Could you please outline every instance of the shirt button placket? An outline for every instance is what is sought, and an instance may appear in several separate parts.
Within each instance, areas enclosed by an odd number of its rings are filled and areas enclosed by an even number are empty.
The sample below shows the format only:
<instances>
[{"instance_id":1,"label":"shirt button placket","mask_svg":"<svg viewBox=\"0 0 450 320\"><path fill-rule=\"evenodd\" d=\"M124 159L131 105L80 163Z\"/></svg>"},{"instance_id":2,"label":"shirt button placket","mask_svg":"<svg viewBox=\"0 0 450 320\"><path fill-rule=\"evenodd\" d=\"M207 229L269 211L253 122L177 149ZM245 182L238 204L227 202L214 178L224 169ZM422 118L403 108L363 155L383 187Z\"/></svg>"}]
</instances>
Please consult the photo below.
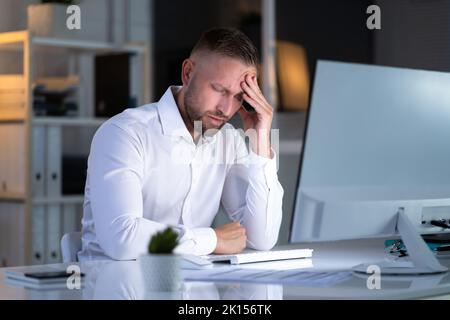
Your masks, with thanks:
<instances>
[{"instance_id":1,"label":"shirt button placket","mask_svg":"<svg viewBox=\"0 0 450 320\"><path fill-rule=\"evenodd\" d=\"M189 167L190 167L191 177L191 182L183 204L182 211L182 215L184 224L190 226L192 225L191 220L191 209L190 211L191 203L191 195L195 177L196 177L196 173L194 169L195 167L196 156L196 152L195 147L191 151L191 157Z\"/></svg>"}]
</instances>

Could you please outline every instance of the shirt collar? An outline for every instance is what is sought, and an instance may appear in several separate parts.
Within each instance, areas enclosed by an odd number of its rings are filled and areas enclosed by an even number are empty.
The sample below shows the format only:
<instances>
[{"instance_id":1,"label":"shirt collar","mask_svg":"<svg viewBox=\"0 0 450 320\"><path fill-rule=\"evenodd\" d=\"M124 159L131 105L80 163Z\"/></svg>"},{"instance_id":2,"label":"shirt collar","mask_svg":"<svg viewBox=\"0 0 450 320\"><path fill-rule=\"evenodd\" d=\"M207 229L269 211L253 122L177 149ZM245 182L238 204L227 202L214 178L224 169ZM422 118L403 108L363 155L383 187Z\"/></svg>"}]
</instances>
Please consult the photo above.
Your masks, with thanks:
<instances>
[{"instance_id":1,"label":"shirt collar","mask_svg":"<svg viewBox=\"0 0 450 320\"><path fill-rule=\"evenodd\" d=\"M193 142L191 134L189 133L183 120L175 100L174 93L178 92L181 88L181 86L170 86L158 102L158 111L164 135L180 137L184 137ZM210 143L215 141L217 134L211 136L203 136L201 141L204 143Z\"/></svg>"},{"instance_id":2,"label":"shirt collar","mask_svg":"<svg viewBox=\"0 0 450 320\"><path fill-rule=\"evenodd\" d=\"M163 134L166 135L172 136L191 137L182 118L178 108L173 94L182 88L179 86L170 86L166 91L159 101L158 104L158 108L157 108L162 126Z\"/></svg>"}]
</instances>

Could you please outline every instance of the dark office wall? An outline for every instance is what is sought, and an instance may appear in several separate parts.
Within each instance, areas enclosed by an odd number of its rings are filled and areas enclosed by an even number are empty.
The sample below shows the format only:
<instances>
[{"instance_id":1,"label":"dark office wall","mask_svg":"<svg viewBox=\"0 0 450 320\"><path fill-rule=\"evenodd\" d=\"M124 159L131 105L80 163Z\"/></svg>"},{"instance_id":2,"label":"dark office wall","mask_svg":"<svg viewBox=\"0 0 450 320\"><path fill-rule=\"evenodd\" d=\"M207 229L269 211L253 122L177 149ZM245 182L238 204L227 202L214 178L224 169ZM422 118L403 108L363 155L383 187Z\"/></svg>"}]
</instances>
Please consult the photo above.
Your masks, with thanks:
<instances>
[{"instance_id":1,"label":"dark office wall","mask_svg":"<svg viewBox=\"0 0 450 320\"><path fill-rule=\"evenodd\" d=\"M381 7L382 27L380 31L376 32L375 43L375 61L377 64L418 69L424 69L450 72L450 0L436 0L432 1L412 0L378 0L377 4Z\"/></svg>"},{"instance_id":2,"label":"dark office wall","mask_svg":"<svg viewBox=\"0 0 450 320\"><path fill-rule=\"evenodd\" d=\"M374 31L367 30L366 23L367 16L366 9L373 1L357 0L342 0L338 1L324 0L308 1L276 0L276 32L278 40L290 41L302 45L305 49L307 54L311 83L314 77L315 67L318 59L323 59L364 63L373 63L374 57L373 51ZM284 153L280 151L280 168L278 174L285 191L283 202L283 221L279 235L279 244L287 243L290 230L290 226L296 193L296 189L300 158L300 154ZM305 113L293 114L278 114L280 129L280 138L291 136L302 141L306 117Z\"/></svg>"},{"instance_id":3,"label":"dark office wall","mask_svg":"<svg viewBox=\"0 0 450 320\"><path fill-rule=\"evenodd\" d=\"M155 69L154 73L155 85L155 98L160 97L169 85L182 83L180 77L182 61L189 56L190 51L204 30L214 27L233 27L241 29L246 34L259 46L260 42L260 21L258 17L260 13L260 0L248 0L244 1L236 0L194 0L190 1L180 0L161 1L154 1L154 39Z\"/></svg>"},{"instance_id":4,"label":"dark office wall","mask_svg":"<svg viewBox=\"0 0 450 320\"><path fill-rule=\"evenodd\" d=\"M373 47L374 31L368 30L365 23L367 18L366 9L375 1L357 0L342 0L338 1L326 0L307 1L289 0L276 0L277 39L295 42L304 46L306 50L311 77L313 76L317 59L326 59L353 62L368 63L373 63Z\"/></svg>"}]
</instances>

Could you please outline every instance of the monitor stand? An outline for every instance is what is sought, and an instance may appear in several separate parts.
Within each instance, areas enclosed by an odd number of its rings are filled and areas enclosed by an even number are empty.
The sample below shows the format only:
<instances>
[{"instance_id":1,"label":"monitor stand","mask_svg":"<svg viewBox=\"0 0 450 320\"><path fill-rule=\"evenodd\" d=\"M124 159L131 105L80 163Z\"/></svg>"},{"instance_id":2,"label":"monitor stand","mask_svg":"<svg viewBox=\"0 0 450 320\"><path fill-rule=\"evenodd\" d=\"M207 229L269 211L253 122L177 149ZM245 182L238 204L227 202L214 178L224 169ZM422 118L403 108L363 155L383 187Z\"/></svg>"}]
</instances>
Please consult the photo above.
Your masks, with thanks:
<instances>
[{"instance_id":1,"label":"monitor stand","mask_svg":"<svg viewBox=\"0 0 450 320\"><path fill-rule=\"evenodd\" d=\"M409 260L407 261L402 261L402 259L396 259L362 264L354 267L353 271L358 273L373 274L373 266L377 266L379 269L381 274L390 275L419 275L421 274L426 275L447 272L449 268L442 266L438 260L429 248L410 220L404 212L404 208L402 207L398 210L396 222L396 231L400 236L408 252Z\"/></svg>"}]
</instances>

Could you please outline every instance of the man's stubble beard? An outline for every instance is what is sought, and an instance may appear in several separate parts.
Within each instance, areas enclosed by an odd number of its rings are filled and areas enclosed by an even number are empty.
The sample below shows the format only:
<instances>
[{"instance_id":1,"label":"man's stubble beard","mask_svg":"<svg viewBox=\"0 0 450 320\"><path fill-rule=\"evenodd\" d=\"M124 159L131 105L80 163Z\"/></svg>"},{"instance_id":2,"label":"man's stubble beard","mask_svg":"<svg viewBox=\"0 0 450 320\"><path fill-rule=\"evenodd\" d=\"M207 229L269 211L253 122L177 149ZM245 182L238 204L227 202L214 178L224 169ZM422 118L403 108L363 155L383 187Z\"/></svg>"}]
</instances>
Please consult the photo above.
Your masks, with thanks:
<instances>
[{"instance_id":1,"label":"man's stubble beard","mask_svg":"<svg viewBox=\"0 0 450 320\"><path fill-rule=\"evenodd\" d=\"M228 120L223 121L223 123L218 127L207 128L201 118L209 115L206 113L200 113L196 110L200 110L200 105L195 97L195 87L191 86L187 88L185 94L183 102L188 120L194 127L194 121L200 121L202 125L202 131L203 135L208 129L215 129L220 130ZM212 113L211 115L223 118L225 118L221 112L219 113Z\"/></svg>"}]
</instances>

